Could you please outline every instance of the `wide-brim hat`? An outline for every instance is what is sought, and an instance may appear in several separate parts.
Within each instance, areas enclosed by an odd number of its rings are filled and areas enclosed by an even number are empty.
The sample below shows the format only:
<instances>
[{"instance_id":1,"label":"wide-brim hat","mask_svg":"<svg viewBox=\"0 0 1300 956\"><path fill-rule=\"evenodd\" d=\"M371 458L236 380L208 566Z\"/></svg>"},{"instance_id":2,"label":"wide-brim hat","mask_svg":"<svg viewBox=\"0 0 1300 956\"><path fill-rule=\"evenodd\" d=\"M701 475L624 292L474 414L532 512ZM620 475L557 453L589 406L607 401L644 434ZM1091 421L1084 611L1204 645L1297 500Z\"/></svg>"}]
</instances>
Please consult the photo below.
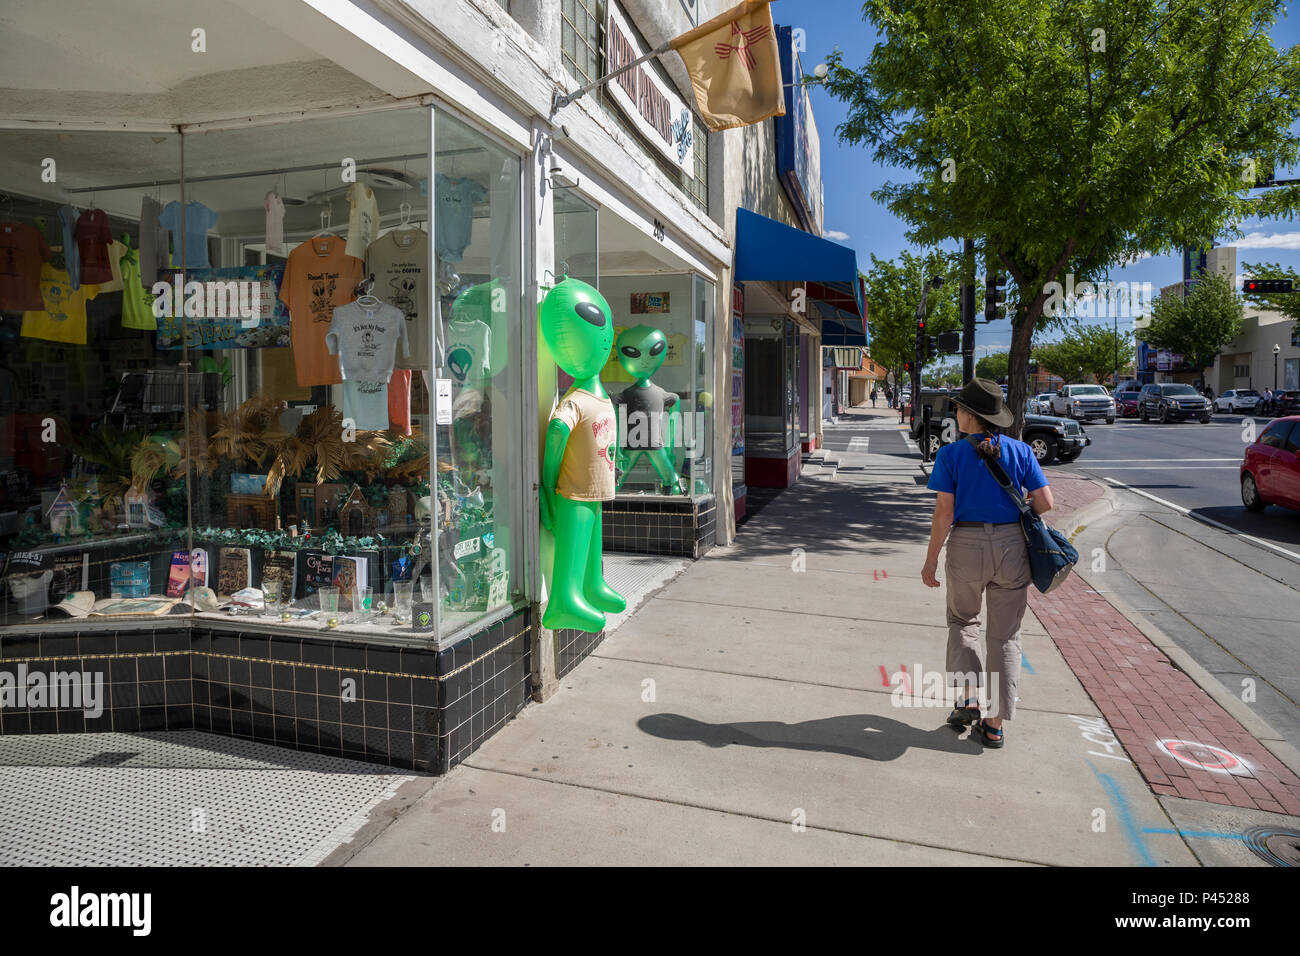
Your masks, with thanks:
<instances>
[{"instance_id":1,"label":"wide-brim hat","mask_svg":"<svg viewBox=\"0 0 1300 956\"><path fill-rule=\"evenodd\" d=\"M1002 427L1010 427L1014 421L1014 414L1005 404L1001 387L988 379L974 378L964 386L960 393L952 399L953 404L961 407L990 424Z\"/></svg>"}]
</instances>

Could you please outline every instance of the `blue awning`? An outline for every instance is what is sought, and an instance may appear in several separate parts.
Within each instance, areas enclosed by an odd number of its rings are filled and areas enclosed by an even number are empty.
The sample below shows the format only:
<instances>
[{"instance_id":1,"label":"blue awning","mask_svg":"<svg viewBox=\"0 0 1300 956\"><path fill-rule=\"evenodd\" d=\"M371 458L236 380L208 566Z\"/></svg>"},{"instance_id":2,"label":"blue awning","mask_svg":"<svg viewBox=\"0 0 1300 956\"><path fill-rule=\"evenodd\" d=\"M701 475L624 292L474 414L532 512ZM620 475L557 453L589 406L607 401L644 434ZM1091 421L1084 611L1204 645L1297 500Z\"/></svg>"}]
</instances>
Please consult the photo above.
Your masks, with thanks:
<instances>
[{"instance_id":1,"label":"blue awning","mask_svg":"<svg viewBox=\"0 0 1300 956\"><path fill-rule=\"evenodd\" d=\"M865 302L854 250L738 206L736 214L736 256L735 277L736 281L786 281L807 283L809 296L834 318L823 318L823 344L848 346L867 345L864 321Z\"/></svg>"}]
</instances>

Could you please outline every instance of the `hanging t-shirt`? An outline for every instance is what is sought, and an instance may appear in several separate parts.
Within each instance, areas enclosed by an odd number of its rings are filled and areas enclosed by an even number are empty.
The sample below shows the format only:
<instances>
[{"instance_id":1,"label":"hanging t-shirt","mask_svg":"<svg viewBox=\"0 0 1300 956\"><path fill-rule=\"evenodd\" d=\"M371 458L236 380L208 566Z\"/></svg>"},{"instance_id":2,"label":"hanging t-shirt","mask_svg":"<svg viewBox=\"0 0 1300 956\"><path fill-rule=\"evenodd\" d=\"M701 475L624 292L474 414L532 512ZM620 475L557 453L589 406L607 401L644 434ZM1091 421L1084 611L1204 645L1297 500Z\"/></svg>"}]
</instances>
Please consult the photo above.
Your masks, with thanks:
<instances>
[{"instance_id":1,"label":"hanging t-shirt","mask_svg":"<svg viewBox=\"0 0 1300 956\"><path fill-rule=\"evenodd\" d=\"M285 253L283 229L284 209L283 199L273 190L267 193L264 199L265 217L265 243L267 252L281 255Z\"/></svg>"},{"instance_id":2,"label":"hanging t-shirt","mask_svg":"<svg viewBox=\"0 0 1300 956\"><path fill-rule=\"evenodd\" d=\"M77 220L74 234L80 261L80 277L83 284L100 284L110 282L113 277L112 268L109 260L108 245L113 241L108 216L102 209L88 209Z\"/></svg>"},{"instance_id":3,"label":"hanging t-shirt","mask_svg":"<svg viewBox=\"0 0 1300 956\"><path fill-rule=\"evenodd\" d=\"M143 196L141 204L141 211L138 254L140 269L140 281L145 287L152 288L153 284L158 281L159 270L169 268L168 234L160 221L162 209L159 203L149 196Z\"/></svg>"},{"instance_id":4,"label":"hanging t-shirt","mask_svg":"<svg viewBox=\"0 0 1300 956\"><path fill-rule=\"evenodd\" d=\"M338 358L344 381L351 379L387 383L393 373L395 356L398 349L405 353L407 348L406 325L400 310L381 302L376 307L367 307L354 301L334 309L331 324L325 340L327 350Z\"/></svg>"},{"instance_id":5,"label":"hanging t-shirt","mask_svg":"<svg viewBox=\"0 0 1300 956\"><path fill-rule=\"evenodd\" d=\"M348 192L350 208L346 252L359 258L364 258L367 249L377 235L379 224L379 210L376 198L370 187L362 183L353 183Z\"/></svg>"},{"instance_id":6,"label":"hanging t-shirt","mask_svg":"<svg viewBox=\"0 0 1300 956\"><path fill-rule=\"evenodd\" d=\"M387 400L387 408L389 427L407 435L411 435L410 409L411 405L410 398L412 383L412 370L396 368L388 384Z\"/></svg>"},{"instance_id":7,"label":"hanging t-shirt","mask_svg":"<svg viewBox=\"0 0 1300 956\"><path fill-rule=\"evenodd\" d=\"M485 323L480 321L459 322L454 320L447 323L446 350L446 367L455 385L476 385L488 377L489 369L491 328Z\"/></svg>"},{"instance_id":8,"label":"hanging t-shirt","mask_svg":"<svg viewBox=\"0 0 1300 956\"><path fill-rule=\"evenodd\" d=\"M210 268L206 233L217 224L218 214L199 201L190 201L184 207L184 268ZM181 204L175 200L166 205L159 219L160 223L168 230L175 253L173 259L179 259L182 254L181 215Z\"/></svg>"},{"instance_id":9,"label":"hanging t-shirt","mask_svg":"<svg viewBox=\"0 0 1300 956\"><path fill-rule=\"evenodd\" d=\"M617 431L613 405L609 399L599 397L585 390L574 388L566 392L550 419L564 422L571 430L564 454L557 483L557 491L568 499L581 501L606 501L615 498L615 459L612 447Z\"/></svg>"},{"instance_id":10,"label":"hanging t-shirt","mask_svg":"<svg viewBox=\"0 0 1300 956\"><path fill-rule=\"evenodd\" d=\"M388 382L357 379L347 379L343 384L343 415L345 419L351 419L355 428L363 430L383 430L389 428L388 401Z\"/></svg>"},{"instance_id":11,"label":"hanging t-shirt","mask_svg":"<svg viewBox=\"0 0 1300 956\"><path fill-rule=\"evenodd\" d=\"M473 204L485 200L489 193L481 184L469 179L452 179L440 173L435 178L435 197L437 205L435 215L435 249L439 258L447 262L459 262L472 237L473 215Z\"/></svg>"},{"instance_id":12,"label":"hanging t-shirt","mask_svg":"<svg viewBox=\"0 0 1300 956\"><path fill-rule=\"evenodd\" d=\"M59 216L62 226L62 243L65 269L69 277L70 287L73 291L79 288L81 271L79 253L75 235L78 218L78 210L69 204L59 208Z\"/></svg>"},{"instance_id":13,"label":"hanging t-shirt","mask_svg":"<svg viewBox=\"0 0 1300 956\"><path fill-rule=\"evenodd\" d=\"M27 223L6 223L0 226L0 310L21 311L40 311L44 309L40 283L42 264L52 259L52 252L39 230Z\"/></svg>"},{"instance_id":14,"label":"hanging t-shirt","mask_svg":"<svg viewBox=\"0 0 1300 956\"><path fill-rule=\"evenodd\" d=\"M72 286L69 273L46 263L41 266L40 282L44 309L40 311L24 311L20 335L26 337L73 344L86 344L86 302L98 294L98 285Z\"/></svg>"},{"instance_id":15,"label":"hanging t-shirt","mask_svg":"<svg viewBox=\"0 0 1300 956\"><path fill-rule=\"evenodd\" d=\"M428 236L421 229L393 230L371 244L367 251L367 272L375 276L374 295L396 307L403 313L406 325L409 354L398 358L397 368L429 368L432 322L429 307L429 285L427 276Z\"/></svg>"},{"instance_id":16,"label":"hanging t-shirt","mask_svg":"<svg viewBox=\"0 0 1300 956\"><path fill-rule=\"evenodd\" d=\"M153 312L154 297L151 292L145 290L140 279L140 251L127 249L119 261L123 287L122 324L124 328L138 329L152 331L157 331L157 318Z\"/></svg>"},{"instance_id":17,"label":"hanging t-shirt","mask_svg":"<svg viewBox=\"0 0 1300 956\"><path fill-rule=\"evenodd\" d=\"M346 253L344 239L330 235L311 239L295 248L289 255L278 296L290 312L291 347L299 386L340 384L342 378L337 358L327 350L325 341L336 308L353 300L356 286L364 276L364 261Z\"/></svg>"},{"instance_id":18,"label":"hanging t-shirt","mask_svg":"<svg viewBox=\"0 0 1300 956\"><path fill-rule=\"evenodd\" d=\"M120 268L120 260L129 247L119 240L112 240L107 247L107 251L111 277L108 281L100 284L100 294L122 291L123 283Z\"/></svg>"}]
</instances>

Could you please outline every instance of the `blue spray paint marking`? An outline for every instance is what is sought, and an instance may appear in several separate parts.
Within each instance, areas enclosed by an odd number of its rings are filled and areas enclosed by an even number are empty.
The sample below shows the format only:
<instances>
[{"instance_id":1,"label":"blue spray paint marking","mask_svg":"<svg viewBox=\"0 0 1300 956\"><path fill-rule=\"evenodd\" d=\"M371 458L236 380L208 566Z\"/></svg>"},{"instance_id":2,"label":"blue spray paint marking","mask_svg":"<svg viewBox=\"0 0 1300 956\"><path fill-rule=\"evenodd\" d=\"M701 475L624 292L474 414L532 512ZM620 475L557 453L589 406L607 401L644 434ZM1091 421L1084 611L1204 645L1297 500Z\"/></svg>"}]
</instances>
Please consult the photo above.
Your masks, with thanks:
<instances>
[{"instance_id":1,"label":"blue spray paint marking","mask_svg":"<svg viewBox=\"0 0 1300 956\"><path fill-rule=\"evenodd\" d=\"M1202 831L1183 831L1165 828L1143 828L1142 833L1175 834L1185 837L1198 838L1212 838L1242 840L1248 839L1242 834L1233 834Z\"/></svg>"},{"instance_id":2,"label":"blue spray paint marking","mask_svg":"<svg viewBox=\"0 0 1300 956\"><path fill-rule=\"evenodd\" d=\"M1033 668L1022 653L1021 665L1024 671L1032 675L1037 674Z\"/></svg>"},{"instance_id":3,"label":"blue spray paint marking","mask_svg":"<svg viewBox=\"0 0 1300 956\"><path fill-rule=\"evenodd\" d=\"M1157 865L1147 849L1130 813L1128 803L1119 787L1110 775L1099 772L1091 761L1086 761L1089 767L1102 784L1115 807L1123 827L1123 831L1130 845L1142 858L1145 866L1153 866Z\"/></svg>"}]
</instances>

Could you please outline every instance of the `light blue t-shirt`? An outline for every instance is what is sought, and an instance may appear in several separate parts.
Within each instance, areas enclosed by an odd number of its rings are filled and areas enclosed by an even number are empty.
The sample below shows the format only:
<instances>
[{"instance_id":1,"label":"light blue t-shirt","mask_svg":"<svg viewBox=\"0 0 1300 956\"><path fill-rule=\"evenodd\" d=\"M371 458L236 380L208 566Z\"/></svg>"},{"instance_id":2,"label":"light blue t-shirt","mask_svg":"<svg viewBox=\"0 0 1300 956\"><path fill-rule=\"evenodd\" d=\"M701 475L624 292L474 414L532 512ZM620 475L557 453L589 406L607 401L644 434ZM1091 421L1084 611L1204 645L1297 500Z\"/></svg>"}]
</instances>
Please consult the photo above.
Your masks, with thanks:
<instances>
[{"instance_id":1,"label":"light blue t-shirt","mask_svg":"<svg viewBox=\"0 0 1300 956\"><path fill-rule=\"evenodd\" d=\"M207 233L218 221L218 214L200 202L194 201L185 205L185 241L184 268L209 268ZM181 241L181 207L179 202L173 201L168 203L159 217L159 222L170 232L172 246L175 251L174 259L180 259Z\"/></svg>"},{"instance_id":2,"label":"light blue t-shirt","mask_svg":"<svg viewBox=\"0 0 1300 956\"><path fill-rule=\"evenodd\" d=\"M68 286L71 290L78 290L80 286L80 280L81 268L79 250L75 236L75 228L79 215L78 210L70 205L61 206L58 213L62 226L62 236L65 267L69 277Z\"/></svg>"},{"instance_id":3,"label":"light blue t-shirt","mask_svg":"<svg viewBox=\"0 0 1300 956\"><path fill-rule=\"evenodd\" d=\"M944 446L938 451L927 486L930 490L955 494L954 521L970 521L1004 523L1019 521L1020 513L1015 503L997 482L969 441L961 440ZM1025 493L1049 485L1029 444L1005 436L999 436L1000 460L1013 485ZM976 440L982 440L983 435L976 435Z\"/></svg>"}]
</instances>

